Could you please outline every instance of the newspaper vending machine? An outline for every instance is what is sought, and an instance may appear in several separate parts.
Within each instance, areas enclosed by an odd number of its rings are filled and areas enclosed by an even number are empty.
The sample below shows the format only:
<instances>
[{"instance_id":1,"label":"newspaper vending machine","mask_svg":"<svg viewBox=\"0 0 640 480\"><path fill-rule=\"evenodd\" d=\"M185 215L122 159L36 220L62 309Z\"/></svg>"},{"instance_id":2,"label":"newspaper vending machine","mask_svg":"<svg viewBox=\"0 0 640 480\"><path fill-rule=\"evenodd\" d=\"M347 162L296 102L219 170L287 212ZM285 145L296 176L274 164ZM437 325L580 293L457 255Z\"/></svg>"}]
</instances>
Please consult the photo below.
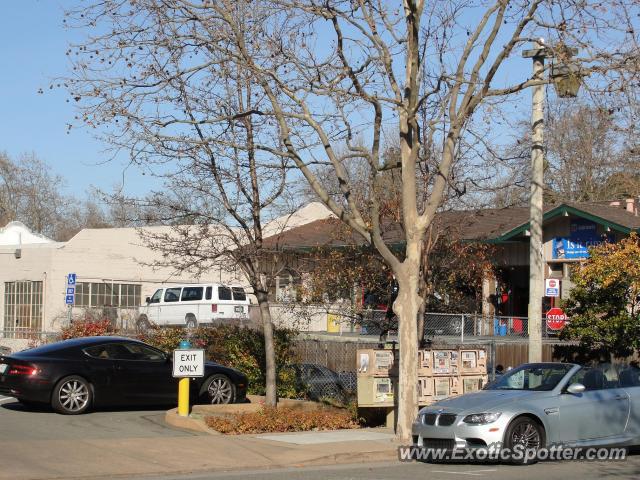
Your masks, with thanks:
<instances>
[{"instance_id":1,"label":"newspaper vending machine","mask_svg":"<svg viewBox=\"0 0 640 480\"><path fill-rule=\"evenodd\" d=\"M418 400L422 407L441 399L479 390L488 381L487 370L487 357L485 348L468 348L455 347L438 349L418 350ZM398 351L391 349L359 349L357 353L357 398L359 407L393 407L398 378Z\"/></svg>"}]
</instances>

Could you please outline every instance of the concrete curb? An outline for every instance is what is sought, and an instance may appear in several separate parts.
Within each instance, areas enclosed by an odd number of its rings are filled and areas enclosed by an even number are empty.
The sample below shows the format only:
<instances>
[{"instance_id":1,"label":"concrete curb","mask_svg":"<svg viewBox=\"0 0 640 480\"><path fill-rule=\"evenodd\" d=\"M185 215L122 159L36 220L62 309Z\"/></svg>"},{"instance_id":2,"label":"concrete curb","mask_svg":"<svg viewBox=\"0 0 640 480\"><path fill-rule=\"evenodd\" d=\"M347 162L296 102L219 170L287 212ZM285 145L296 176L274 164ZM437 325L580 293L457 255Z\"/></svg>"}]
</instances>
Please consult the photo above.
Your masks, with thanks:
<instances>
[{"instance_id":1,"label":"concrete curb","mask_svg":"<svg viewBox=\"0 0 640 480\"><path fill-rule=\"evenodd\" d=\"M221 435L220 433L207 427L202 416L192 414L188 417L183 417L178 415L177 408L173 408L165 413L165 421L168 425L179 428L214 435Z\"/></svg>"},{"instance_id":2,"label":"concrete curb","mask_svg":"<svg viewBox=\"0 0 640 480\"><path fill-rule=\"evenodd\" d=\"M304 462L304 466L314 466L338 464L354 464L380 462L387 462L395 460L398 460L398 453L395 446L390 450L378 450L369 452L347 453L343 453L319 457Z\"/></svg>"},{"instance_id":3,"label":"concrete curb","mask_svg":"<svg viewBox=\"0 0 640 480\"><path fill-rule=\"evenodd\" d=\"M177 414L177 407L166 412L165 417L166 423L175 427L217 435L221 434L209 428L204 421L205 417L209 416L213 416L255 412L261 409L264 405L264 396L248 395L247 397L248 403L238 403L218 405L193 405L189 417L182 417ZM319 403L305 400L285 399L280 399L278 405L299 410L323 410L327 409L331 410L333 407Z\"/></svg>"}]
</instances>

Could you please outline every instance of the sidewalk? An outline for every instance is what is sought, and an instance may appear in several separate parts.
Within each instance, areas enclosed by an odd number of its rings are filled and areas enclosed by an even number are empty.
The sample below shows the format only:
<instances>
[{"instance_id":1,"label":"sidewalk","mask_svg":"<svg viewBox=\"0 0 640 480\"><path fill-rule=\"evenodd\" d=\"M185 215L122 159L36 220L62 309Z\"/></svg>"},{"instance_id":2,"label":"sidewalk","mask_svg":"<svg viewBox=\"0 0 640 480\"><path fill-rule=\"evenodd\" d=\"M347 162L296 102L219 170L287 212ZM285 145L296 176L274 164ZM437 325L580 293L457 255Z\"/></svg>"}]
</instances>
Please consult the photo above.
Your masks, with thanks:
<instances>
[{"instance_id":1,"label":"sidewalk","mask_svg":"<svg viewBox=\"0 0 640 480\"><path fill-rule=\"evenodd\" d=\"M390 431L379 429L365 429L328 432L311 432L283 434L230 436L205 434L189 437L137 438L47 441L0 441L0 480L109 478L120 476L164 474L183 474L213 471L256 470L256 469L389 461L397 459L396 444Z\"/></svg>"}]
</instances>

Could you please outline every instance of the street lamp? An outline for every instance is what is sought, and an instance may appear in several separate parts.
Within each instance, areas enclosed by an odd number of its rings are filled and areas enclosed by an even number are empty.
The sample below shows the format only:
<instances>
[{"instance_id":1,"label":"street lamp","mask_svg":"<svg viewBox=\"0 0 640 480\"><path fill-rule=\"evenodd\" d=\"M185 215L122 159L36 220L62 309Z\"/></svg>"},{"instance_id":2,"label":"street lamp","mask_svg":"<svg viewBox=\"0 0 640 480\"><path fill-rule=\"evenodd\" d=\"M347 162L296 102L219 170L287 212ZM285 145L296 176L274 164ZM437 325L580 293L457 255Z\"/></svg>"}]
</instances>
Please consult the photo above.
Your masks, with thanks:
<instances>
[{"instance_id":1,"label":"street lamp","mask_svg":"<svg viewBox=\"0 0 640 480\"><path fill-rule=\"evenodd\" d=\"M579 70L567 62L577 51L560 43L553 49L546 46L542 38L534 44L534 49L523 51L523 58L533 58L533 80L537 82L532 88L531 182L530 203L530 238L529 307L528 311L529 323L529 362L542 362L542 305L544 276L543 239L542 225L543 221L544 159L543 129L544 119L544 83L544 62L546 57L554 59L550 76L560 97L576 97L581 83Z\"/></svg>"},{"instance_id":2,"label":"street lamp","mask_svg":"<svg viewBox=\"0 0 640 480\"><path fill-rule=\"evenodd\" d=\"M568 47L561 43L555 46L553 54L553 62L550 75L555 87L557 95L562 98L573 98L577 97L582 82L582 78L579 67L576 64L571 62L571 58L577 53L577 49Z\"/></svg>"}]
</instances>

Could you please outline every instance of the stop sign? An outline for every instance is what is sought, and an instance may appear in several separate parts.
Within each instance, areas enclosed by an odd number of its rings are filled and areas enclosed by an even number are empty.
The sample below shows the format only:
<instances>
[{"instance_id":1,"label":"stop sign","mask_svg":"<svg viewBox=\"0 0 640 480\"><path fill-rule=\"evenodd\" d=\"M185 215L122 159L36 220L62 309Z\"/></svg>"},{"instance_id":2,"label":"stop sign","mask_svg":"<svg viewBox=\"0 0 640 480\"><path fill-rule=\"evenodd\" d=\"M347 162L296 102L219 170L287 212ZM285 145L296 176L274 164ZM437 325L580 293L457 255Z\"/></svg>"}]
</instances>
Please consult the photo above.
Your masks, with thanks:
<instances>
[{"instance_id":1,"label":"stop sign","mask_svg":"<svg viewBox=\"0 0 640 480\"><path fill-rule=\"evenodd\" d=\"M565 325L567 318L566 314L564 312L561 308L554 307L549 310L546 314L546 320L548 328L552 330L561 330Z\"/></svg>"}]
</instances>

